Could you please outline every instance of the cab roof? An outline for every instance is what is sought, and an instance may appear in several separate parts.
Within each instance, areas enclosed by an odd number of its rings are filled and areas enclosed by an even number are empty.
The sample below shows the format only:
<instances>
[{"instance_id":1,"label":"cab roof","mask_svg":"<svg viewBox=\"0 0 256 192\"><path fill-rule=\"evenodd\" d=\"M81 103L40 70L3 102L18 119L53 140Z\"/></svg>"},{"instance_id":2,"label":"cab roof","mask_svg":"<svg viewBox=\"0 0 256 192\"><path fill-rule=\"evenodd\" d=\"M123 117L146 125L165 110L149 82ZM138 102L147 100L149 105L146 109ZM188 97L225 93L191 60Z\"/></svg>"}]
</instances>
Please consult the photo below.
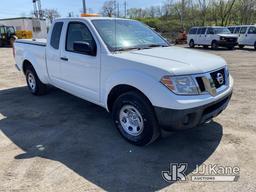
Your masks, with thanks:
<instances>
[{"instance_id":1,"label":"cab roof","mask_svg":"<svg viewBox=\"0 0 256 192\"><path fill-rule=\"evenodd\" d=\"M62 18L56 19L56 21L71 20L86 20L90 21L95 20L131 20L129 19L123 18L107 17L65 17L67 18Z\"/></svg>"}]
</instances>

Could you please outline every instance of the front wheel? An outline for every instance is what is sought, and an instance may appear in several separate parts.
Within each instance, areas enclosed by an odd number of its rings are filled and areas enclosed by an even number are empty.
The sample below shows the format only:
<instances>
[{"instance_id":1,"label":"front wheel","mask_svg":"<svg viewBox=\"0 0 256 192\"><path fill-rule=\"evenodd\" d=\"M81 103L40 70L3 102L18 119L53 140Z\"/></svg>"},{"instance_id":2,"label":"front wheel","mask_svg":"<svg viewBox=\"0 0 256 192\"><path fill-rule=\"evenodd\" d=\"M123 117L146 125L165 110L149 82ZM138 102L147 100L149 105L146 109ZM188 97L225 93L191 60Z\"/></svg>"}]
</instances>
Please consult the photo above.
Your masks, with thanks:
<instances>
[{"instance_id":1,"label":"front wheel","mask_svg":"<svg viewBox=\"0 0 256 192\"><path fill-rule=\"evenodd\" d=\"M43 95L45 94L47 90L47 86L41 82L36 73L34 69L32 68L34 67L28 67L28 69L26 71L26 79L28 88L30 92L34 95Z\"/></svg>"},{"instance_id":2,"label":"front wheel","mask_svg":"<svg viewBox=\"0 0 256 192\"><path fill-rule=\"evenodd\" d=\"M143 146L152 142L157 139L160 135L160 133L154 111L152 106L145 96L140 93L136 92L127 92L129 93L122 94L114 103L112 114L113 119L116 126L123 138L134 145Z\"/></svg>"},{"instance_id":3,"label":"front wheel","mask_svg":"<svg viewBox=\"0 0 256 192\"><path fill-rule=\"evenodd\" d=\"M239 45L239 48L242 49L246 46L243 45Z\"/></svg>"},{"instance_id":4,"label":"front wheel","mask_svg":"<svg viewBox=\"0 0 256 192\"><path fill-rule=\"evenodd\" d=\"M211 45L211 47L213 50L217 50L218 48L218 43L215 41L213 41Z\"/></svg>"},{"instance_id":5,"label":"front wheel","mask_svg":"<svg viewBox=\"0 0 256 192\"><path fill-rule=\"evenodd\" d=\"M194 40L190 40L189 45L190 48L194 48L195 47Z\"/></svg>"},{"instance_id":6,"label":"front wheel","mask_svg":"<svg viewBox=\"0 0 256 192\"><path fill-rule=\"evenodd\" d=\"M234 46L229 46L228 49L230 50L234 50Z\"/></svg>"},{"instance_id":7,"label":"front wheel","mask_svg":"<svg viewBox=\"0 0 256 192\"><path fill-rule=\"evenodd\" d=\"M254 44L254 48L256 51L256 41Z\"/></svg>"}]
</instances>

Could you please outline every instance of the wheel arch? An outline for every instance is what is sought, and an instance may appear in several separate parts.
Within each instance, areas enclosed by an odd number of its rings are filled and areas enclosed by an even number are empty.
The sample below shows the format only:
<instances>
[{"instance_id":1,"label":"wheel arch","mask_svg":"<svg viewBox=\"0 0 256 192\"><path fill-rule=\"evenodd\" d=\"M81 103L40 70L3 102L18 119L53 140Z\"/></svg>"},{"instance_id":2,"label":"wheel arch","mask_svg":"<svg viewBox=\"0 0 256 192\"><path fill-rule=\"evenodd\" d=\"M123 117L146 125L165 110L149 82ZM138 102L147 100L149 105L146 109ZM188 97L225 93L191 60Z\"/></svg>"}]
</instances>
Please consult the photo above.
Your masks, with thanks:
<instances>
[{"instance_id":1,"label":"wheel arch","mask_svg":"<svg viewBox=\"0 0 256 192\"><path fill-rule=\"evenodd\" d=\"M48 84L48 74L45 67L47 66L41 64L37 62L37 59L33 59L33 57L24 57L24 59L22 63L21 68L24 74L27 72L25 70L28 68L26 67L32 66L35 71L37 75L40 80L41 81L45 84Z\"/></svg>"},{"instance_id":2,"label":"wheel arch","mask_svg":"<svg viewBox=\"0 0 256 192\"><path fill-rule=\"evenodd\" d=\"M152 106L153 106L150 100L142 91L135 87L127 84L119 84L112 88L108 95L107 100L107 108L109 112L111 112L113 108L113 105L117 98L121 95L125 93L133 91L138 93L144 96L151 105Z\"/></svg>"}]
</instances>

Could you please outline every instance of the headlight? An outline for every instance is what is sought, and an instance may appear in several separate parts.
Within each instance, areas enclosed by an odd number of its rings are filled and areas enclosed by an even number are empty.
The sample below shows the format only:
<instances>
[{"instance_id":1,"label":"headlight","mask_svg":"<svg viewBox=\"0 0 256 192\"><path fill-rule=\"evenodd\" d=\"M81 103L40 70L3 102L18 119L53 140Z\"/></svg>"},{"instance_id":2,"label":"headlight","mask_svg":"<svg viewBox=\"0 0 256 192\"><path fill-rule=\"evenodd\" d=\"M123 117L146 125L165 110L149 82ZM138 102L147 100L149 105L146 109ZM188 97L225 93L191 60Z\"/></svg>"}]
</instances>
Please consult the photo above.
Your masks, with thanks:
<instances>
[{"instance_id":1,"label":"headlight","mask_svg":"<svg viewBox=\"0 0 256 192\"><path fill-rule=\"evenodd\" d=\"M223 41L227 39L224 37L220 37L220 40L224 40Z\"/></svg>"},{"instance_id":2,"label":"headlight","mask_svg":"<svg viewBox=\"0 0 256 192\"><path fill-rule=\"evenodd\" d=\"M192 95L199 94L198 89L194 81L191 76L165 76L161 79L161 83L167 87L170 90L176 94L181 95Z\"/></svg>"}]
</instances>

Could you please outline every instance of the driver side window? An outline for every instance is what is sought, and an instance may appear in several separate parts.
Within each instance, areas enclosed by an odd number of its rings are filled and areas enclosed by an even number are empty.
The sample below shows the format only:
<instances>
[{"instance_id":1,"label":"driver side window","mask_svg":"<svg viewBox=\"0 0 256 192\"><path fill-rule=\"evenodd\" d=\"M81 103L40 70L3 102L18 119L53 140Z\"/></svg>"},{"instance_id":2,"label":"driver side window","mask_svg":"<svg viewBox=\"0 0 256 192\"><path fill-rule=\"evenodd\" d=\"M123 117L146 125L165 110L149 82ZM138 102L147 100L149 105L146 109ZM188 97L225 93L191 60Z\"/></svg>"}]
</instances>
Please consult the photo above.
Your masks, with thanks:
<instances>
[{"instance_id":1,"label":"driver side window","mask_svg":"<svg viewBox=\"0 0 256 192\"><path fill-rule=\"evenodd\" d=\"M91 33L85 24L80 22L70 22L68 26L66 41L66 51L75 52L74 47L74 43L77 42L83 42L87 43L95 49L96 49L96 44L94 39Z\"/></svg>"}]
</instances>

